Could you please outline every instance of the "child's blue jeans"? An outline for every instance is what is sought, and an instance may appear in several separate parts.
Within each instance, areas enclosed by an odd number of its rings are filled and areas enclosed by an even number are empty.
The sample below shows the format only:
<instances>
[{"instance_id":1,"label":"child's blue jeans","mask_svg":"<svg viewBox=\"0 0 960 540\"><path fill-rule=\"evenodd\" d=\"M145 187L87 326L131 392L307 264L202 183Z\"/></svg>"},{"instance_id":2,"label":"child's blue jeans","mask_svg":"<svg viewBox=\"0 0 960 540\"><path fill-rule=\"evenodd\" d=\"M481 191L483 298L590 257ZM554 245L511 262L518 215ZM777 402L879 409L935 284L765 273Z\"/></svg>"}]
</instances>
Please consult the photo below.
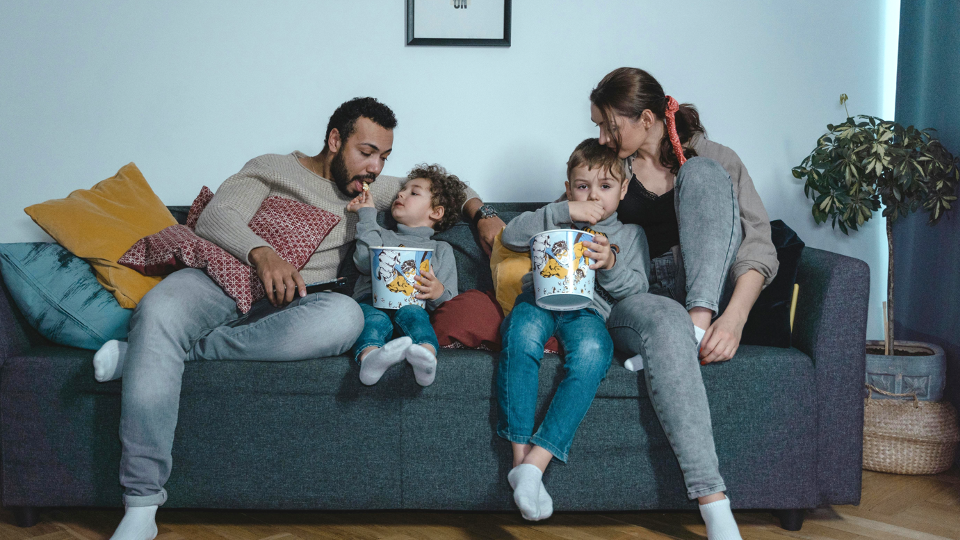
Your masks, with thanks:
<instances>
[{"instance_id":1,"label":"child's blue jeans","mask_svg":"<svg viewBox=\"0 0 960 540\"><path fill-rule=\"evenodd\" d=\"M358 301L363 314L364 327L353 347L353 357L359 363L360 354L367 348L372 346L379 348L395 336L410 336L414 344L430 344L435 351L439 351L438 341L429 319L429 315L425 309L419 306L411 305L404 306L396 310L374 308L368 295Z\"/></svg>"},{"instance_id":2,"label":"child's blue jeans","mask_svg":"<svg viewBox=\"0 0 960 540\"><path fill-rule=\"evenodd\" d=\"M497 378L499 414L497 432L499 436L518 444L534 444L548 450L557 458L565 462L575 433L587 412L612 361L613 344L603 319L594 309L588 308L572 311L552 311L536 306L533 293L525 292L518 296L514 308L501 326L502 342ZM557 389L539 429L534 433L534 421L539 383L539 370L545 343L556 334L564 352L563 362L566 373Z\"/></svg>"}]
</instances>

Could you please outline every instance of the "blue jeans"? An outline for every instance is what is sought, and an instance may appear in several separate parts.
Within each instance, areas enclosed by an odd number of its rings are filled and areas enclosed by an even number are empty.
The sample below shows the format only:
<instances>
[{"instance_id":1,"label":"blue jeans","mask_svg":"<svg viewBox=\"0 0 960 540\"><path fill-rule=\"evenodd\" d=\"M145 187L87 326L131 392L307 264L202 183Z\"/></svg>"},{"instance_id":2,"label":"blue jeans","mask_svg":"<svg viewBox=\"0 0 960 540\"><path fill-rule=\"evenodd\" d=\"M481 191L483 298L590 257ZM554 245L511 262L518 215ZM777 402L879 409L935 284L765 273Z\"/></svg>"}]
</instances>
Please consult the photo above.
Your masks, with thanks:
<instances>
[{"instance_id":1,"label":"blue jeans","mask_svg":"<svg viewBox=\"0 0 960 540\"><path fill-rule=\"evenodd\" d=\"M124 503L128 506L162 505L168 497L164 487L173 466L171 453L178 416L182 377L186 360L292 361L343 354L350 348L362 326L362 313L354 300L342 294L326 292L307 295L282 308L273 307L265 300L258 301L247 314L240 314L234 301L201 270L185 269L171 274L145 295L132 315L123 374L120 431L121 445L120 482L124 489Z\"/></svg>"},{"instance_id":2,"label":"blue jeans","mask_svg":"<svg viewBox=\"0 0 960 540\"><path fill-rule=\"evenodd\" d=\"M651 402L680 465L689 498L695 498L726 490L718 465L708 402L702 379L693 326L688 310L694 307L706 307L717 313L721 308L725 290L729 292L728 275L740 244L742 232L737 201L729 175L716 161L696 156L682 166L677 177L675 198L680 236L680 258L668 253L651 262L650 291L622 299L612 310L606 323L616 347L629 355L642 354L644 363L643 375Z\"/></svg>"},{"instance_id":3,"label":"blue jeans","mask_svg":"<svg viewBox=\"0 0 960 540\"><path fill-rule=\"evenodd\" d=\"M365 296L359 302L363 315L364 322L362 331L353 346L352 352L355 360L359 363L360 354L369 346L381 348L384 344L395 336L410 336L414 344L430 344L435 351L439 351L439 344L434 330L430 322L428 313L424 308L414 305L406 305L397 310L381 309L373 307L369 296Z\"/></svg>"},{"instance_id":4,"label":"blue jeans","mask_svg":"<svg viewBox=\"0 0 960 540\"><path fill-rule=\"evenodd\" d=\"M587 412L612 361L613 344L602 317L593 309L587 308L574 311L552 311L537 307L532 292L525 292L517 297L515 306L501 326L502 341L497 378L499 414L497 431L498 435L514 443L537 445L551 452L553 456L565 462L575 433ZM565 374L536 433L533 429L539 382L539 370L545 343L555 334L563 349Z\"/></svg>"}]
</instances>

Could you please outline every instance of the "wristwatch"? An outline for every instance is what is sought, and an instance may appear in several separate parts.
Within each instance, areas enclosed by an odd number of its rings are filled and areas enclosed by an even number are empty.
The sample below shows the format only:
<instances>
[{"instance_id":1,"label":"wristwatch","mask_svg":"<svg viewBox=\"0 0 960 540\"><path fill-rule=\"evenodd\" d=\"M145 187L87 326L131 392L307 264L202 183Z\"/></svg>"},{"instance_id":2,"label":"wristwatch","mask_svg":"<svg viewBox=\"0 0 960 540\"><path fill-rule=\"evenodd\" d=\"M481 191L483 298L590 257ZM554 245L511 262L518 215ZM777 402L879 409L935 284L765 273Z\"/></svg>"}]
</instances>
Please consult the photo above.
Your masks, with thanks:
<instances>
[{"instance_id":1,"label":"wristwatch","mask_svg":"<svg viewBox=\"0 0 960 540\"><path fill-rule=\"evenodd\" d=\"M491 218L498 216L497 210L493 207L486 204L482 204L478 209L473 217L473 221L474 225L477 225L481 219Z\"/></svg>"}]
</instances>

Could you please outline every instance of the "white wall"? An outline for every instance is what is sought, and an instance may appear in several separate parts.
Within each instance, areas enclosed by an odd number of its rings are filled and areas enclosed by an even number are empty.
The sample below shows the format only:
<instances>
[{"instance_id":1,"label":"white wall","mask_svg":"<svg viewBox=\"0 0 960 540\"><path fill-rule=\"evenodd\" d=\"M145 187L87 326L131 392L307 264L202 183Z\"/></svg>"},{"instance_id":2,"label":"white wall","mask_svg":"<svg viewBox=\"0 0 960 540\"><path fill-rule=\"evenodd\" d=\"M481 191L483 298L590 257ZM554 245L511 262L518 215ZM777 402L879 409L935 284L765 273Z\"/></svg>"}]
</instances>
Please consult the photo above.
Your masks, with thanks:
<instances>
[{"instance_id":1,"label":"white wall","mask_svg":"<svg viewBox=\"0 0 960 540\"><path fill-rule=\"evenodd\" d=\"M355 96L374 95L393 108L399 119L393 154L384 172L401 176L417 161L439 162L469 182L488 201L538 201L552 199L562 187L565 159L577 142L598 132L589 120L588 93L606 72L623 65L641 67L656 75L669 94L698 106L711 138L735 149L748 167L771 216L788 222L809 245L866 259L873 273L869 336L881 335L879 311L886 265L879 219L851 238L814 223L800 185L789 172L810 151L827 124L846 118L837 96L848 93L850 113L881 114L885 3L879 0L731 1L584 1L514 0L511 48L405 47L403 0L372 0L93 2L0 0L0 212L0 242L49 239L22 211L25 206L90 186L134 160L165 204L188 205L203 184L214 188L253 156L270 152L319 152L327 119L338 104Z\"/></svg>"}]
</instances>

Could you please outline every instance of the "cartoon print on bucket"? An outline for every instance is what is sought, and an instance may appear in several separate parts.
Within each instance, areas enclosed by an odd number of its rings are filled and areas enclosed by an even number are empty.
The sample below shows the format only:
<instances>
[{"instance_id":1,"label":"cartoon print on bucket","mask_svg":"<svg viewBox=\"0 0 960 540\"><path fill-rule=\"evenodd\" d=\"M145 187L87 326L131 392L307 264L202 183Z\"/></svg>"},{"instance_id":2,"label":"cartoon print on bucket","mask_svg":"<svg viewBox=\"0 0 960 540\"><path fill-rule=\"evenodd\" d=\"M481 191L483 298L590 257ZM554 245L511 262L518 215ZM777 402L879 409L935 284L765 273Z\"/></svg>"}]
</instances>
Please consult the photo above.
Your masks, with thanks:
<instances>
[{"instance_id":1,"label":"cartoon print on bucket","mask_svg":"<svg viewBox=\"0 0 960 540\"><path fill-rule=\"evenodd\" d=\"M592 301L595 285L595 271L589 268L590 261L584 254L584 242L592 241L593 234L583 231L568 229L559 229L540 233L530 238L531 256L533 268L534 290L537 305L546 309L561 311L576 310L589 306Z\"/></svg>"},{"instance_id":2,"label":"cartoon print on bucket","mask_svg":"<svg viewBox=\"0 0 960 540\"><path fill-rule=\"evenodd\" d=\"M372 280L373 306L383 309L398 309L405 305L425 306L425 301L415 298L417 292L414 286L417 276L429 270L433 249L425 249L379 246L381 247L370 247L370 260Z\"/></svg>"}]
</instances>

